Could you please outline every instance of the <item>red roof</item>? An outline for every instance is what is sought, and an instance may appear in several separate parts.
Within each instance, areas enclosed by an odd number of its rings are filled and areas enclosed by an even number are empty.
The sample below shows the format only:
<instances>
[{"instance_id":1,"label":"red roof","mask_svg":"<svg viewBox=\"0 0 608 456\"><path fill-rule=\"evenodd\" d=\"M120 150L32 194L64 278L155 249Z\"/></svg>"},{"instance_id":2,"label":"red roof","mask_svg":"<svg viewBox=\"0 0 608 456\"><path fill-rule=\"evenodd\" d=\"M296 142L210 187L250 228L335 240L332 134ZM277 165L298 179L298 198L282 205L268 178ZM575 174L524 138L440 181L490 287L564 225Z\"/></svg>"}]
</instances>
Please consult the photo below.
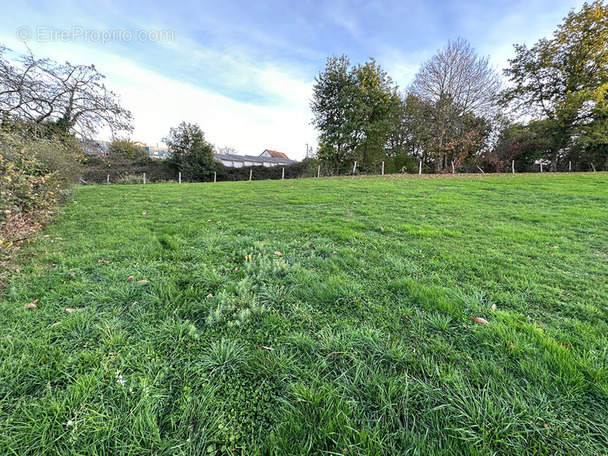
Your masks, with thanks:
<instances>
[{"instance_id":1,"label":"red roof","mask_svg":"<svg viewBox=\"0 0 608 456\"><path fill-rule=\"evenodd\" d=\"M267 152L274 158L281 158L288 159L288 158L284 153L276 151L269 150L265 150L265 152Z\"/></svg>"}]
</instances>

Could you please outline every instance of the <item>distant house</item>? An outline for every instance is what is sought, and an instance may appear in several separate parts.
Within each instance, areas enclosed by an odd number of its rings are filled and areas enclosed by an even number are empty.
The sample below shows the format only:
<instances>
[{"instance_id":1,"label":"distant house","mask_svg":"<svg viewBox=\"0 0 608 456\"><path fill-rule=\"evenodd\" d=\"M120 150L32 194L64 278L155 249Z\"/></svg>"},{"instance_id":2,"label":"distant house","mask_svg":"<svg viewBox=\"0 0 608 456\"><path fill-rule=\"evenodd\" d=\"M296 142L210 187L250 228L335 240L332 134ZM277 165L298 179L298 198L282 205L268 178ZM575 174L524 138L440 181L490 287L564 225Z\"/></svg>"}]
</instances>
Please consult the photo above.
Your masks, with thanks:
<instances>
[{"instance_id":1,"label":"distant house","mask_svg":"<svg viewBox=\"0 0 608 456\"><path fill-rule=\"evenodd\" d=\"M165 159L167 158L171 155L168 149L168 148L155 147L151 146L146 146L145 148L148 153L149 153L150 157L160 159Z\"/></svg>"},{"instance_id":2,"label":"distant house","mask_svg":"<svg viewBox=\"0 0 608 456\"><path fill-rule=\"evenodd\" d=\"M280 158L289 160L285 153L270 150L266 149L260 156L261 157Z\"/></svg>"},{"instance_id":3,"label":"distant house","mask_svg":"<svg viewBox=\"0 0 608 456\"><path fill-rule=\"evenodd\" d=\"M80 139L81 146L85 154L92 155L103 156L107 156L109 152L109 147L110 143L108 141L87 139Z\"/></svg>"},{"instance_id":4,"label":"distant house","mask_svg":"<svg viewBox=\"0 0 608 456\"><path fill-rule=\"evenodd\" d=\"M214 159L218 162L228 167L236 167L236 168L252 166L263 166L267 167L280 166L286 166L297 162L289 159L284 153L266 150L259 156L227 154L215 154Z\"/></svg>"}]
</instances>

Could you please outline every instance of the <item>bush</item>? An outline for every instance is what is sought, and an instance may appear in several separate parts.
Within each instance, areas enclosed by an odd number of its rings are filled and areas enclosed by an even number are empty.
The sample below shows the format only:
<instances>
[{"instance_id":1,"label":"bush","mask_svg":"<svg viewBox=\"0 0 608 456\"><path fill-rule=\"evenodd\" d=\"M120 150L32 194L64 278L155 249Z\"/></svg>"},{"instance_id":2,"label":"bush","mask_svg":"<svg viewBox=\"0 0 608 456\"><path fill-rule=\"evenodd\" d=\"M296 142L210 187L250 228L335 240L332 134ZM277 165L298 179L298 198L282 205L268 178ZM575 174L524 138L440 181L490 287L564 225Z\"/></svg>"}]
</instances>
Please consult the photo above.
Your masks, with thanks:
<instances>
[{"instance_id":1,"label":"bush","mask_svg":"<svg viewBox=\"0 0 608 456\"><path fill-rule=\"evenodd\" d=\"M56 137L49 139L24 136L19 133L0 131L0 230L4 226L12 214L51 208L60 202L67 194L80 175L80 168L78 148L73 138L66 137L62 138Z\"/></svg>"},{"instance_id":2,"label":"bush","mask_svg":"<svg viewBox=\"0 0 608 456\"><path fill-rule=\"evenodd\" d=\"M170 167L166 160L154 159L148 156L134 159L114 156L109 157L91 156L87 156L84 161L84 167L81 180L82 184L103 184L107 183L107 176L110 175L110 183L143 183L143 173L146 173L147 182L160 182L173 181L177 180L177 171Z\"/></svg>"},{"instance_id":3,"label":"bush","mask_svg":"<svg viewBox=\"0 0 608 456\"><path fill-rule=\"evenodd\" d=\"M316 167L312 170L310 158L287 166L276 166L272 167L254 166L237 168L233 167L228 167L220 163L216 165L217 181L238 181L249 180L250 172L252 170L252 180L278 180L282 178L284 168L285 172L284 179L290 179L316 176Z\"/></svg>"}]
</instances>

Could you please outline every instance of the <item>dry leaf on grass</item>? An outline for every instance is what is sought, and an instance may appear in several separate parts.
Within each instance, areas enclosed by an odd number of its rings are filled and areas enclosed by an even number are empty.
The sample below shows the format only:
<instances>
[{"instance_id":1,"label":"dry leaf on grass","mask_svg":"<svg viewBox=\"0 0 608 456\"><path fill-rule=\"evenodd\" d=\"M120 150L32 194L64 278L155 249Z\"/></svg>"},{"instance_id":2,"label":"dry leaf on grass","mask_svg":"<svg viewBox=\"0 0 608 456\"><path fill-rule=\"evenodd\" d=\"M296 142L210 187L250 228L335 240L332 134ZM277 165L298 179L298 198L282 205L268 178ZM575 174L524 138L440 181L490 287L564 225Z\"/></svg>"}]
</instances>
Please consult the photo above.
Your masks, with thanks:
<instances>
[{"instance_id":1,"label":"dry leaf on grass","mask_svg":"<svg viewBox=\"0 0 608 456\"><path fill-rule=\"evenodd\" d=\"M258 345L257 348L269 351L273 351L275 349L273 348L261 345Z\"/></svg>"},{"instance_id":2,"label":"dry leaf on grass","mask_svg":"<svg viewBox=\"0 0 608 456\"><path fill-rule=\"evenodd\" d=\"M282 253L279 251L275 251L274 254L280 257L282 257Z\"/></svg>"},{"instance_id":3,"label":"dry leaf on grass","mask_svg":"<svg viewBox=\"0 0 608 456\"><path fill-rule=\"evenodd\" d=\"M68 314L72 314L74 311L74 309L72 308L65 308L65 310Z\"/></svg>"},{"instance_id":4,"label":"dry leaf on grass","mask_svg":"<svg viewBox=\"0 0 608 456\"><path fill-rule=\"evenodd\" d=\"M513 349L515 349L515 345L511 342L509 342L508 347L508 348Z\"/></svg>"},{"instance_id":5,"label":"dry leaf on grass","mask_svg":"<svg viewBox=\"0 0 608 456\"><path fill-rule=\"evenodd\" d=\"M490 323L486 320L482 318L478 317L470 317L474 322L478 324L482 324L489 325Z\"/></svg>"},{"instance_id":6,"label":"dry leaf on grass","mask_svg":"<svg viewBox=\"0 0 608 456\"><path fill-rule=\"evenodd\" d=\"M38 308L36 304L38 301L38 299L36 299L31 302L25 305L25 308L30 309L36 309Z\"/></svg>"},{"instance_id":7,"label":"dry leaf on grass","mask_svg":"<svg viewBox=\"0 0 608 456\"><path fill-rule=\"evenodd\" d=\"M493 304L491 307L491 309L495 311L496 309L497 311L497 307L496 304Z\"/></svg>"},{"instance_id":8,"label":"dry leaf on grass","mask_svg":"<svg viewBox=\"0 0 608 456\"><path fill-rule=\"evenodd\" d=\"M134 276L128 276L127 279L127 281L132 281L134 278Z\"/></svg>"},{"instance_id":9,"label":"dry leaf on grass","mask_svg":"<svg viewBox=\"0 0 608 456\"><path fill-rule=\"evenodd\" d=\"M107 260L100 260L99 262L103 264L108 264L111 262Z\"/></svg>"},{"instance_id":10,"label":"dry leaf on grass","mask_svg":"<svg viewBox=\"0 0 608 456\"><path fill-rule=\"evenodd\" d=\"M144 284L150 283L149 282L149 281L144 279L145 280L140 280L135 283Z\"/></svg>"}]
</instances>

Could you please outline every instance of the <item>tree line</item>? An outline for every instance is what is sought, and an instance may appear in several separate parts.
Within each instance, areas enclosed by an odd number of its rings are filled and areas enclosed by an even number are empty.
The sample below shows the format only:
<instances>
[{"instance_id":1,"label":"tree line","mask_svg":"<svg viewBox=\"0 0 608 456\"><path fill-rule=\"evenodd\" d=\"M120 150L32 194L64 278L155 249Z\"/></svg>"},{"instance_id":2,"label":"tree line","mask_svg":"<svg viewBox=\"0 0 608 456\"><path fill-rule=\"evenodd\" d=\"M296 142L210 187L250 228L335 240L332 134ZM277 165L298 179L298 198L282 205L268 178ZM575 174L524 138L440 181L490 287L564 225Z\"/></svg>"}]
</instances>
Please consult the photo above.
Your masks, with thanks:
<instances>
[{"instance_id":1,"label":"tree line","mask_svg":"<svg viewBox=\"0 0 608 456\"><path fill-rule=\"evenodd\" d=\"M553 171L573 168L579 170L608 169L608 9L601 0L583 4L580 11L569 13L550 38L543 38L531 47L515 44L515 56L504 71L506 85L486 58L479 56L465 38L450 42L422 65L409 87L402 91L373 58L363 64L354 64L344 55L327 59L325 69L316 77L310 106L314 115L313 122L319 133L318 158L336 174L352 172L354 161L362 172L377 173L381 162L386 162L389 172L414 171L421 161L426 172L509 171L514 161L518 171L530 171L540 161Z\"/></svg>"}]
</instances>

